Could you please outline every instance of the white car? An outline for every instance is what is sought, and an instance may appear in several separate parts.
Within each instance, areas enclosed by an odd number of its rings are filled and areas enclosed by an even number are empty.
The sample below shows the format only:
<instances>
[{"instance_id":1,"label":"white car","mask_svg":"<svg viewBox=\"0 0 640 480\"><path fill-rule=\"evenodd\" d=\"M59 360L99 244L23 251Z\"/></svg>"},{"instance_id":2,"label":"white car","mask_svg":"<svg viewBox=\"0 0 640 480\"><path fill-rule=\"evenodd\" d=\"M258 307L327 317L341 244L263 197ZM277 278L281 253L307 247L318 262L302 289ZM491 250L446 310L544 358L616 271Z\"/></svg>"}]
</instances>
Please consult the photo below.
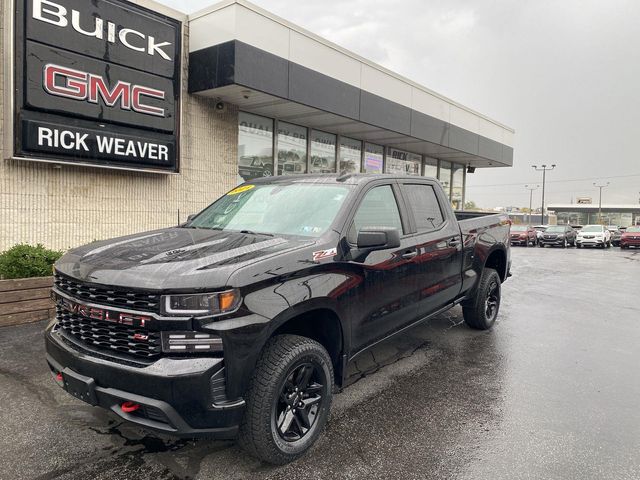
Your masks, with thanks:
<instances>
[{"instance_id":1,"label":"white car","mask_svg":"<svg viewBox=\"0 0 640 480\"><path fill-rule=\"evenodd\" d=\"M603 248L607 248L611 246L611 234L608 229L601 225L585 225L578 233L576 240L576 247L581 248L584 246L599 246Z\"/></svg>"},{"instance_id":2,"label":"white car","mask_svg":"<svg viewBox=\"0 0 640 480\"><path fill-rule=\"evenodd\" d=\"M541 239L543 232L550 226L548 225L538 225L533 227L536 231L537 239L538 241Z\"/></svg>"}]
</instances>

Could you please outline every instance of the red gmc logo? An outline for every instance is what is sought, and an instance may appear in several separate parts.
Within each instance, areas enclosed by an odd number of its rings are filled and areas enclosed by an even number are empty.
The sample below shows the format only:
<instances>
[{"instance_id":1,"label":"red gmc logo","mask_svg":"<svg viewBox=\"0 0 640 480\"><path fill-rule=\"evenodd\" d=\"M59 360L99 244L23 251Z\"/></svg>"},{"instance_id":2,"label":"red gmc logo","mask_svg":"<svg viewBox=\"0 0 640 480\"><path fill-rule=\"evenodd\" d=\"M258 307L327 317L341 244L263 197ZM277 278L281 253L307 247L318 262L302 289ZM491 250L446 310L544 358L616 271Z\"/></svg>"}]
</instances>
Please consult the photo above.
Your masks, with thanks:
<instances>
[{"instance_id":1,"label":"red gmc logo","mask_svg":"<svg viewBox=\"0 0 640 480\"><path fill-rule=\"evenodd\" d=\"M118 107L124 110L132 110L139 113L164 117L165 109L156 106L145 104L144 97L164 100L166 95L164 91L140 85L133 85L127 82L119 81L111 88L101 76L53 64L46 64L43 71L43 86L46 92L53 95L96 104L101 102L110 107Z\"/></svg>"}]
</instances>

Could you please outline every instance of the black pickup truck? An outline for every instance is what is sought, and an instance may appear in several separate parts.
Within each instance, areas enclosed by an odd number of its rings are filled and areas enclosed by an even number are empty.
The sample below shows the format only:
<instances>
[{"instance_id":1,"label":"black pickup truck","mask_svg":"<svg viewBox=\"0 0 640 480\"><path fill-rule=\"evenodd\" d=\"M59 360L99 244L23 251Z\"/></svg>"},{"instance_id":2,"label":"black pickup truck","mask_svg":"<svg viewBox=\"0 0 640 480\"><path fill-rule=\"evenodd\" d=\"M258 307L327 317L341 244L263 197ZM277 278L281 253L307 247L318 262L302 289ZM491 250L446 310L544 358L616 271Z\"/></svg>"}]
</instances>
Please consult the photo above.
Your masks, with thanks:
<instances>
[{"instance_id":1,"label":"black pickup truck","mask_svg":"<svg viewBox=\"0 0 640 480\"><path fill-rule=\"evenodd\" d=\"M509 219L501 214L458 220L438 181L425 177L335 174L275 177L256 180L231 190L183 225L94 243L69 251L55 264L53 295L58 313L45 330L47 358L54 380L71 394L91 404L109 409L124 419L152 430L188 437L238 438L248 452L268 462L281 464L301 456L320 435L327 420L333 393L343 387L347 364L368 347L460 303L466 323L476 329L490 329L495 322L500 304L501 286L510 273Z\"/></svg>"}]
</instances>

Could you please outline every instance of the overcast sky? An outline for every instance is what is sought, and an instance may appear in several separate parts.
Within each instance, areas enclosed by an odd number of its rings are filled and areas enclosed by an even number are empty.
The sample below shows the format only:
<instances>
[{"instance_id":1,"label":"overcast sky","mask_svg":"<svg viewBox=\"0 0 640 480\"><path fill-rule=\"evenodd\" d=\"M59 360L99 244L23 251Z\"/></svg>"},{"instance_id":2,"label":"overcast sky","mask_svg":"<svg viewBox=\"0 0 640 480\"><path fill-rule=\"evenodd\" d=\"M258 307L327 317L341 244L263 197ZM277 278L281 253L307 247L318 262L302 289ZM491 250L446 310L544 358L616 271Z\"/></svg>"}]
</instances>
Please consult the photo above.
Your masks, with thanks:
<instances>
[{"instance_id":1,"label":"overcast sky","mask_svg":"<svg viewBox=\"0 0 640 480\"><path fill-rule=\"evenodd\" d=\"M634 0L395 0L325 0L321 2L303 2L291 0L254 0L255 4L509 126L516 130L514 167L501 169L481 169L468 176L467 198L482 206L528 206L529 196L524 184L541 184L541 174L533 171L531 164L558 164L547 176L547 203L569 203L578 196L590 196L597 202L598 191L592 182L611 182L603 194L603 203L638 203L640 194L640 1ZM214 0L161 0L165 4L189 13L212 4ZM534 205L541 203L539 190L534 193Z\"/></svg>"}]
</instances>

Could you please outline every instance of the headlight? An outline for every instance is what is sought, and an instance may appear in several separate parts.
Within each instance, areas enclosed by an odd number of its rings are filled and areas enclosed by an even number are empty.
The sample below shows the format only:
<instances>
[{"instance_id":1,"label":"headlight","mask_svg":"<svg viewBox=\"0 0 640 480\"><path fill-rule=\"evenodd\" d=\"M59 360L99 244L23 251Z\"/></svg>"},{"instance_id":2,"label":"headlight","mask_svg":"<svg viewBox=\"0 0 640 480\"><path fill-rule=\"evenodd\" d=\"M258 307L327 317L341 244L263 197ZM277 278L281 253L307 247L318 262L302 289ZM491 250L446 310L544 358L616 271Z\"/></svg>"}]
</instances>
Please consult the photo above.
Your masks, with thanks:
<instances>
[{"instance_id":1,"label":"headlight","mask_svg":"<svg viewBox=\"0 0 640 480\"><path fill-rule=\"evenodd\" d=\"M162 296L161 303L161 310L163 314L171 316L193 316L218 315L231 312L237 309L240 304L241 298L238 289L232 289L220 292L200 294L186 294L166 295Z\"/></svg>"}]
</instances>

